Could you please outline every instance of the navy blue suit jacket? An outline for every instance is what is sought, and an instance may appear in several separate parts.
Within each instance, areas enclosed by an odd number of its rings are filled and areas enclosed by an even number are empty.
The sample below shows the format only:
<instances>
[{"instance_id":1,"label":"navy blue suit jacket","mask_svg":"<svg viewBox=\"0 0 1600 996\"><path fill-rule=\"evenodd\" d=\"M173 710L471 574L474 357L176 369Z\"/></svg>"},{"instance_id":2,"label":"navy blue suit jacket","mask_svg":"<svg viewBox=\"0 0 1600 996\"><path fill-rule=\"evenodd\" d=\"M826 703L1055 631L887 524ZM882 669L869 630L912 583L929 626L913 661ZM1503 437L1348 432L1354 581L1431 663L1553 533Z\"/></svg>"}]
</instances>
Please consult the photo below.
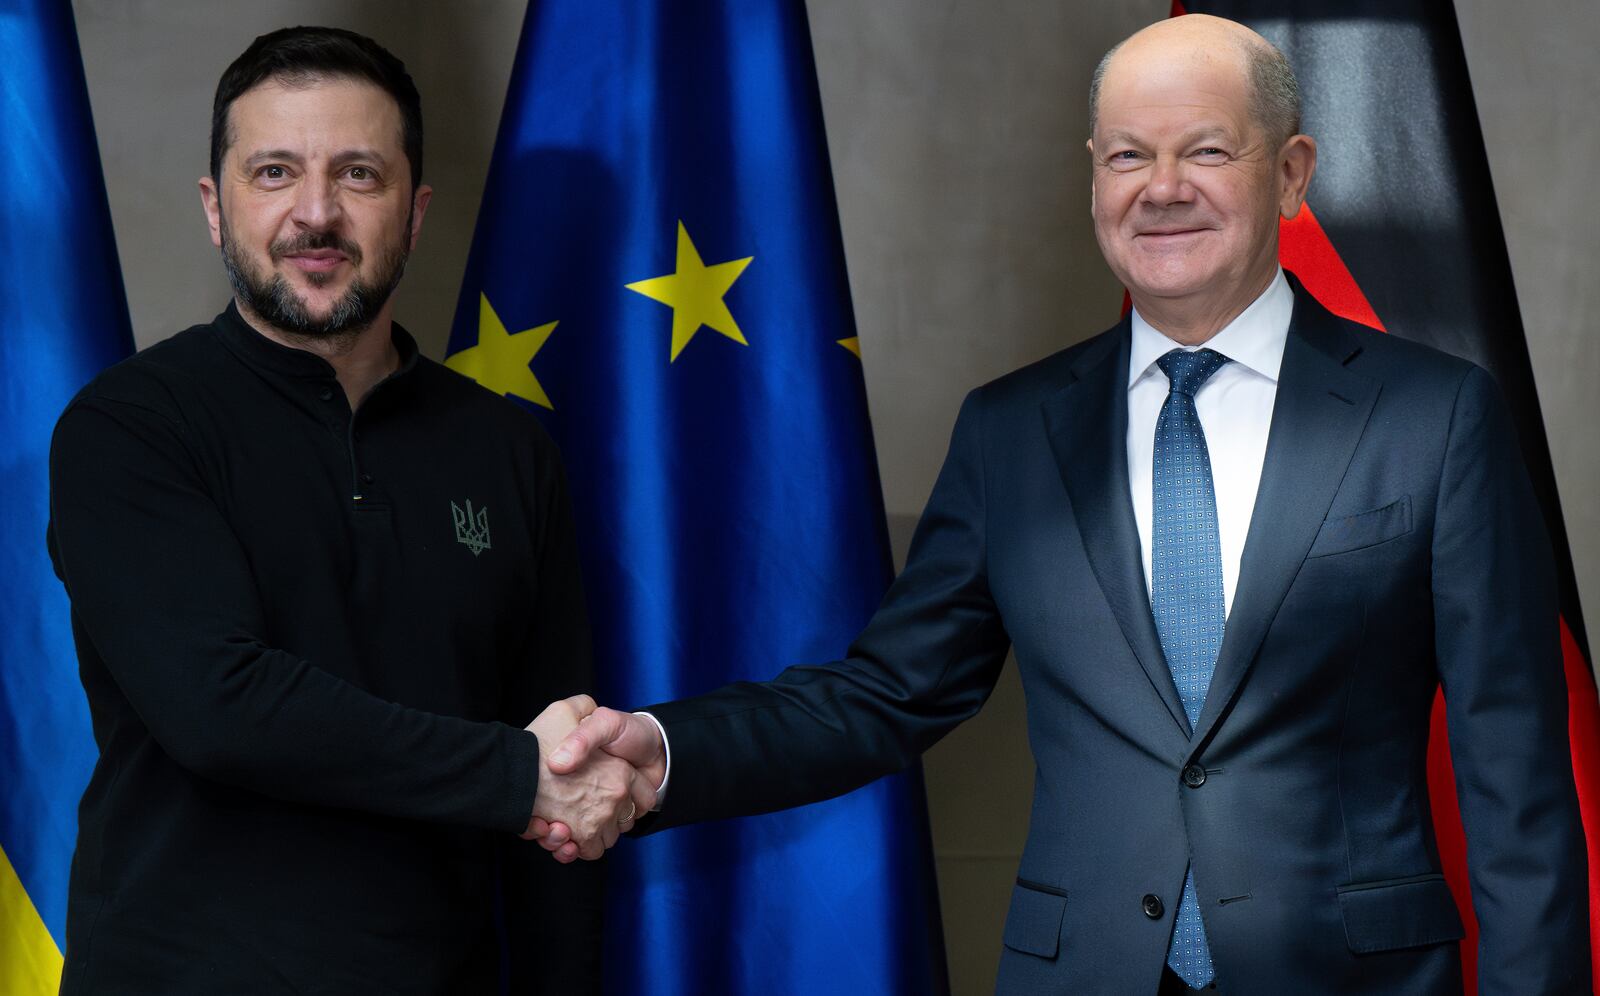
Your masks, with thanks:
<instances>
[{"instance_id":1,"label":"navy blue suit jacket","mask_svg":"<svg viewBox=\"0 0 1600 996\"><path fill-rule=\"evenodd\" d=\"M1186 868L1190 862L1223 992L1459 994L1461 919L1440 871L1424 774L1431 705L1442 683L1465 825L1485 993L1589 992L1586 864L1569 754L1550 546L1503 405L1489 376L1469 363L1331 316L1298 286L1260 487L1216 671L1197 726L1191 731L1160 648L1147 594L1126 469L1128 323L980 388L967 398L903 571L845 659L651 708L668 730L674 756L671 794L650 828L782 808L839 794L906 765L986 700L1009 648L1016 649L1037 771L1030 830L1006 924L997 990L1004 993L1155 993Z\"/></svg>"}]
</instances>

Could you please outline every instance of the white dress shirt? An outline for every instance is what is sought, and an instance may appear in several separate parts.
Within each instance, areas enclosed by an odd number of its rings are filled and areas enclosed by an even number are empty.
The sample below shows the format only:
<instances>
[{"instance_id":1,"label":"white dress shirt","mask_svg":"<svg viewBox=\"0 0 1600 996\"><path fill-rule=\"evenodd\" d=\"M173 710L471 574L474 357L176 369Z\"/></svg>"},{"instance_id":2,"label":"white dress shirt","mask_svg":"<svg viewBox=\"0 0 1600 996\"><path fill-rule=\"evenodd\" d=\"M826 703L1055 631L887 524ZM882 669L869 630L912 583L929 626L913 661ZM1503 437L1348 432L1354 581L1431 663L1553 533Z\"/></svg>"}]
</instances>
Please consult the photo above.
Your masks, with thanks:
<instances>
[{"instance_id":1,"label":"white dress shirt","mask_svg":"<svg viewBox=\"0 0 1600 996\"><path fill-rule=\"evenodd\" d=\"M662 781L656 790L656 801L650 812L656 812L660 810L664 801L670 781L671 761L670 743L663 725L653 714L645 711L638 711L633 714L647 719L652 723L659 735L662 743L665 763Z\"/></svg>"},{"instance_id":2,"label":"white dress shirt","mask_svg":"<svg viewBox=\"0 0 1600 996\"><path fill-rule=\"evenodd\" d=\"M1226 611L1231 611L1244 547L1260 481L1283 354L1294 303L1293 294L1280 268L1272 283L1247 309L1208 341L1196 347L1183 347L1154 328L1134 308L1128 386L1128 424L1127 447L1129 480L1148 594L1151 574L1154 433L1159 414L1169 394L1170 381L1155 361L1174 348L1214 350L1230 359L1202 385L1194 400L1206 441L1216 497Z\"/></svg>"}]
</instances>

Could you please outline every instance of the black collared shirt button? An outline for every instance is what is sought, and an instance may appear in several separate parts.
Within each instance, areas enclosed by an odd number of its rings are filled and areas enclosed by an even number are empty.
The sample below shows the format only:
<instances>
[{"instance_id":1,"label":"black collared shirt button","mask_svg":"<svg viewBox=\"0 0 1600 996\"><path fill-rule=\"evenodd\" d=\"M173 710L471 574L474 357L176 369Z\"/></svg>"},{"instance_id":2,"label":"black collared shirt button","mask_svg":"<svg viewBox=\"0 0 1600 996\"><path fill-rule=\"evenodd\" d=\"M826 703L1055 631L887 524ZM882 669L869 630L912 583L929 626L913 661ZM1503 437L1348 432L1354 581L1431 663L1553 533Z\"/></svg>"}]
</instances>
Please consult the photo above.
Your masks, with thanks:
<instances>
[{"instance_id":1,"label":"black collared shirt button","mask_svg":"<svg viewBox=\"0 0 1600 996\"><path fill-rule=\"evenodd\" d=\"M362 482L368 484L373 483L373 475L369 473L362 473L361 478Z\"/></svg>"},{"instance_id":2,"label":"black collared shirt button","mask_svg":"<svg viewBox=\"0 0 1600 996\"><path fill-rule=\"evenodd\" d=\"M329 388L325 388L320 391L319 396L320 400L327 402L332 400L334 396L334 392Z\"/></svg>"},{"instance_id":3,"label":"black collared shirt button","mask_svg":"<svg viewBox=\"0 0 1600 996\"><path fill-rule=\"evenodd\" d=\"M1154 894L1145 894L1142 899L1142 910L1147 917L1153 920L1160 919L1164 912L1164 906L1160 898Z\"/></svg>"},{"instance_id":4,"label":"black collared shirt button","mask_svg":"<svg viewBox=\"0 0 1600 996\"><path fill-rule=\"evenodd\" d=\"M1189 788L1198 788L1205 783L1207 776L1205 769L1198 765L1189 765L1182 771L1182 780Z\"/></svg>"}]
</instances>

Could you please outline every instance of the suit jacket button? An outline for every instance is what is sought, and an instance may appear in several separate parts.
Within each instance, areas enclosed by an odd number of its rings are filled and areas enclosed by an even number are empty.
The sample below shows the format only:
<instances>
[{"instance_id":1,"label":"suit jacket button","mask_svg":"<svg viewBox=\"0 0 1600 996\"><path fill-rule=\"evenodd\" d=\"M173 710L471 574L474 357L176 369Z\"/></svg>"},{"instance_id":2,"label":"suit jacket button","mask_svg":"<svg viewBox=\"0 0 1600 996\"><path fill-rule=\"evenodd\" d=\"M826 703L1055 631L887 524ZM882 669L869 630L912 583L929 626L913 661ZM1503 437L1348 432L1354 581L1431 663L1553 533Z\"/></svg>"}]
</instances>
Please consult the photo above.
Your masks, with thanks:
<instances>
[{"instance_id":1,"label":"suit jacket button","mask_svg":"<svg viewBox=\"0 0 1600 996\"><path fill-rule=\"evenodd\" d=\"M1160 919L1164 912L1164 907L1160 898L1153 894L1145 894L1142 899L1142 908L1145 915L1152 920Z\"/></svg>"},{"instance_id":2,"label":"suit jacket button","mask_svg":"<svg viewBox=\"0 0 1600 996\"><path fill-rule=\"evenodd\" d=\"M1204 784L1207 776L1205 769L1198 765L1189 765L1183 769L1182 780L1189 788L1198 788Z\"/></svg>"}]
</instances>

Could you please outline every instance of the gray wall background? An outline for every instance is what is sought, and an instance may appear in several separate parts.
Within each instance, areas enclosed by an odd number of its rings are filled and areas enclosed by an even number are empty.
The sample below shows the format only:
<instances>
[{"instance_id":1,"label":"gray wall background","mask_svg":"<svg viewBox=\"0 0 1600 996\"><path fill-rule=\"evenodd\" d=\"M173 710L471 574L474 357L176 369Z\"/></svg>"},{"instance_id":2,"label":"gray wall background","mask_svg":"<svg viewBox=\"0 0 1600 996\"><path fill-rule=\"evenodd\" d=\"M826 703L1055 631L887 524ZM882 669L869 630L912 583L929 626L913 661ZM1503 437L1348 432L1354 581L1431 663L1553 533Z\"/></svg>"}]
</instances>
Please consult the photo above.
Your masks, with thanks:
<instances>
[{"instance_id":1,"label":"gray wall background","mask_svg":"<svg viewBox=\"0 0 1600 996\"><path fill-rule=\"evenodd\" d=\"M1122 292L1099 258L1088 220L1085 92L1093 64L1109 45L1169 10L1166 0L1090 3L1083 0L808 0L887 509L900 555L936 473L959 402L969 388L1097 331L1115 317ZM450 4L372 0L265 0L250 4L178 0L74 0L75 11L137 342L144 346L219 311L229 292L204 227L195 180L205 172L211 93L224 66L258 34L290 23L329 23L370 33L406 60L424 96L428 127L427 172L437 192L399 300L398 315L435 359L442 355L525 6L522 0L459 0ZM1600 159L1599 21L1588 0L1460 0L1457 6L1591 631L1600 627L1600 450L1594 438L1595 383L1600 380L1600 241L1590 172ZM1002 919L1025 830L1033 769L1025 739L1020 688L1009 668L987 709L927 756L928 781L953 981L957 993L987 992L997 963Z\"/></svg>"}]
</instances>

